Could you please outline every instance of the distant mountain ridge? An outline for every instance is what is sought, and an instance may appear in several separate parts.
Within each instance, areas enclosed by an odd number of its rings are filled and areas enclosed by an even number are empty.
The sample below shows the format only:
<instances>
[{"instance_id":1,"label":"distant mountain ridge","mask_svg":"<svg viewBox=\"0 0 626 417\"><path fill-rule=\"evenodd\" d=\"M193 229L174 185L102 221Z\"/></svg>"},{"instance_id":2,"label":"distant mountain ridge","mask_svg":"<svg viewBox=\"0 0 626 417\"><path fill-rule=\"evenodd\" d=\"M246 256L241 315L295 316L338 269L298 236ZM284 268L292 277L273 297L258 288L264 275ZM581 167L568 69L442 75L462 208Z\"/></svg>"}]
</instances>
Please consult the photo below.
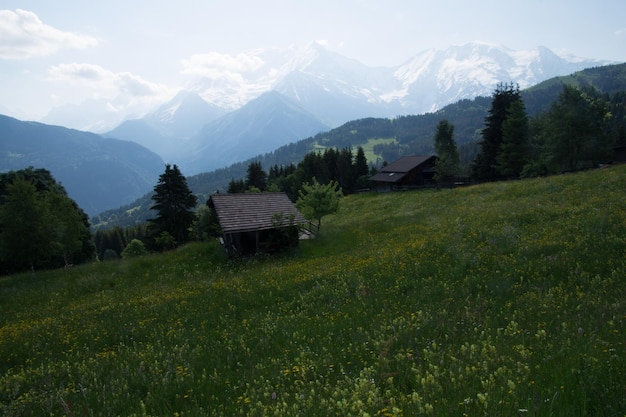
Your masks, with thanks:
<instances>
[{"instance_id":1,"label":"distant mountain ridge","mask_svg":"<svg viewBox=\"0 0 626 417\"><path fill-rule=\"evenodd\" d=\"M181 156L180 166L189 174L195 174L226 166L272 150L325 130L329 128L302 107L276 91L270 91L251 101L241 108L209 123L196 135L191 139L186 153Z\"/></svg>"},{"instance_id":2,"label":"distant mountain ridge","mask_svg":"<svg viewBox=\"0 0 626 417\"><path fill-rule=\"evenodd\" d=\"M31 167L48 169L55 179L64 186L68 194L87 214L91 215L129 203L144 195L154 187L163 169L164 164L160 157L136 143L114 139L108 139L92 133L32 122L27 122L0 115L0 171L4 172Z\"/></svg>"},{"instance_id":3,"label":"distant mountain ridge","mask_svg":"<svg viewBox=\"0 0 626 417\"><path fill-rule=\"evenodd\" d=\"M156 111L141 118L124 122L105 136L135 141L158 153L164 160L178 163L187 175L222 167L252 155L251 151L265 152L316 133L320 127L333 128L351 120L368 117L385 117L432 112L458 100L490 95L499 82L514 82L525 88L555 76L568 74L605 63L601 61L561 57L544 47L526 51L515 51L503 46L476 42L440 50L433 49L421 52L397 67L370 67L329 50L314 42L304 47L283 50L271 49L252 51L247 55L250 60L258 63L258 67L245 73L198 79L189 91L181 93ZM259 119L271 113L273 129L261 129ZM312 128L294 129L294 119L302 120L303 116L307 120L303 125ZM264 97L271 93L280 93L283 98L272 102ZM210 148L211 152L202 155L200 150ZM272 112L267 106L282 106ZM254 103L257 99L265 102L263 106ZM287 135L277 134L280 130L291 133ZM193 131L201 132L190 140ZM259 135L260 130L272 135ZM256 115L250 108L258 109Z\"/></svg>"},{"instance_id":4,"label":"distant mountain ridge","mask_svg":"<svg viewBox=\"0 0 626 417\"><path fill-rule=\"evenodd\" d=\"M351 121L335 128L236 163L226 167L188 177L189 188L203 201L205 196L219 190L224 191L231 179L245 178L248 163L253 161L260 162L265 170L275 165L287 165L301 161L305 154L321 146L334 147L354 147L365 144L371 139L394 139L397 143L376 155L389 162L401 155L433 152L433 138L439 121L446 118L454 127L454 138L461 152L471 151L472 146L478 141L492 100L491 94L470 99L464 99L431 113L391 118L366 118ZM557 99L565 84L581 87L592 87L605 94L613 95L626 94L626 63L592 68L559 77L552 78L530 88L521 91L529 116L534 116L549 109L553 101ZM92 224L102 227L110 227L115 225L128 226L137 224L145 221L150 200L147 195L130 204L99 215L92 219ZM471 155L461 156L465 159L472 159Z\"/></svg>"}]
</instances>

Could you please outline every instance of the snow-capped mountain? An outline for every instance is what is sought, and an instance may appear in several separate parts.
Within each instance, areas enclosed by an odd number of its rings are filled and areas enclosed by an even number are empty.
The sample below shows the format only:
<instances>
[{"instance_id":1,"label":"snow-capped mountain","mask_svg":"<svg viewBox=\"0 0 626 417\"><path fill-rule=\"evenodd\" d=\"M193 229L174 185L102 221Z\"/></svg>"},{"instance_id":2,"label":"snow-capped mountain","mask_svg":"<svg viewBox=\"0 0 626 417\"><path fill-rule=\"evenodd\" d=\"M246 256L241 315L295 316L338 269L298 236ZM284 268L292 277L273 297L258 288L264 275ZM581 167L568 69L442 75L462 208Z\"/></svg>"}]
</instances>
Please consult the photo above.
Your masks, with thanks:
<instances>
[{"instance_id":1,"label":"snow-capped mountain","mask_svg":"<svg viewBox=\"0 0 626 417\"><path fill-rule=\"evenodd\" d=\"M207 123L225 114L225 110L217 106L208 103L197 94L193 92L182 90L174 98L160 107L154 112L143 118L143 120L160 130L164 135L186 138L192 137Z\"/></svg>"},{"instance_id":2,"label":"snow-capped mountain","mask_svg":"<svg viewBox=\"0 0 626 417\"><path fill-rule=\"evenodd\" d=\"M167 162L175 162L187 147L186 142L195 135L208 123L225 114L225 110L208 103L195 93L187 91L181 91L176 96L153 112L139 119L126 120L114 129L101 135L107 137L133 141L155 152Z\"/></svg>"},{"instance_id":3,"label":"snow-capped mountain","mask_svg":"<svg viewBox=\"0 0 626 417\"><path fill-rule=\"evenodd\" d=\"M395 70L394 75L398 88L382 97L386 102L398 102L404 110L414 113L421 113L434 111L448 104L463 99L469 99L481 95L489 96L497 85L502 82L506 83L513 82L523 89L555 76L569 74L588 67L608 63L591 60L566 58L561 57L544 47L523 51L515 51L503 46L476 42L460 46L454 46L444 50L428 50L417 55Z\"/></svg>"},{"instance_id":4,"label":"snow-capped mountain","mask_svg":"<svg viewBox=\"0 0 626 417\"><path fill-rule=\"evenodd\" d=\"M211 77L198 78L193 87L205 100L218 106L234 109L269 90L276 90L300 104L328 125L336 126L349 120L362 117L387 117L402 114L419 114L436 110L460 99L491 94L498 83L517 83L522 89L558 75L565 75L588 67L606 64L610 62L558 55L544 47L523 51L512 50L504 46L475 42L440 50L434 49L423 51L396 67L369 67L357 61L328 50L318 43L314 42L304 47L281 50L255 50L246 54L246 61L256 63L251 70L234 73L217 73Z\"/></svg>"},{"instance_id":5,"label":"snow-capped mountain","mask_svg":"<svg viewBox=\"0 0 626 417\"><path fill-rule=\"evenodd\" d=\"M420 114L434 111L458 100L491 95L498 83L516 83L523 89L555 76L570 74L579 70L609 63L593 60L559 56L543 46L525 51L515 51L503 46L476 42L440 50L433 49L421 52L397 67L370 67L341 55L314 42L301 48L254 50L236 57L237 62L218 68L210 67L196 78L189 91L182 92L154 112L139 119L127 121L105 136L136 141L157 153L166 161L189 166L195 172L200 166L213 167L223 166L255 149L266 151L306 137L294 137L293 114L280 109L298 107L298 114L306 113L307 124L316 127L299 132L303 134L320 126L336 127L350 120L368 117L392 117L404 114ZM258 133L249 127L259 125L261 117L271 117L272 131L259 128ZM280 94L281 100L263 100L250 104L272 91ZM245 108L234 117L225 116L216 124L220 112L234 112ZM286 136L278 134L282 129L290 133ZM211 149L207 152L197 152L201 149ZM273 112L271 106L279 106ZM309 124L316 118L316 124Z\"/></svg>"}]
</instances>

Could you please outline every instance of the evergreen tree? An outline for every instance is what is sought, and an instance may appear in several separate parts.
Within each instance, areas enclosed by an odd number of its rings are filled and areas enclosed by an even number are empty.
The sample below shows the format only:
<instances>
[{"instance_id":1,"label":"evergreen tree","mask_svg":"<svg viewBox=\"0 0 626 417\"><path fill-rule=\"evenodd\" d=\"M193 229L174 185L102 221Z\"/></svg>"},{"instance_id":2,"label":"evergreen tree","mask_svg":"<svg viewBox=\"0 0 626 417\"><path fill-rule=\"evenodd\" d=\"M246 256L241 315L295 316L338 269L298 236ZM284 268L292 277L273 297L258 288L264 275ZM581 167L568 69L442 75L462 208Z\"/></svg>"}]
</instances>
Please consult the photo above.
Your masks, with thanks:
<instances>
[{"instance_id":1,"label":"evergreen tree","mask_svg":"<svg viewBox=\"0 0 626 417\"><path fill-rule=\"evenodd\" d=\"M482 132L481 150L474 161L471 167L472 176L480 180L497 178L498 174L497 167L497 158L503 138L503 125L507 116L507 110L513 102L521 100L521 94L518 86L514 86L512 83L508 85L504 84L499 84L493 94L491 107L489 114L485 120L486 125Z\"/></svg>"},{"instance_id":2,"label":"evergreen tree","mask_svg":"<svg viewBox=\"0 0 626 417\"><path fill-rule=\"evenodd\" d=\"M197 198L192 194L187 185L186 179L181 173L176 164L171 166L167 163L164 173L160 175L158 184L154 188L155 194L151 197L155 203L150 209L157 211L157 217L150 220L150 233L153 239L159 237L164 232L169 233L178 245L189 241L189 230L191 225L195 219L195 214L193 210L197 202Z\"/></svg>"},{"instance_id":3,"label":"evergreen tree","mask_svg":"<svg viewBox=\"0 0 626 417\"><path fill-rule=\"evenodd\" d=\"M363 147L359 146L355 157L354 172L354 177L356 180L356 189L366 188L368 185L370 175L369 174L369 168Z\"/></svg>"},{"instance_id":4,"label":"evergreen tree","mask_svg":"<svg viewBox=\"0 0 626 417\"><path fill-rule=\"evenodd\" d=\"M454 133L454 126L446 120L441 120L438 124L434 140L434 148L438 158L436 164L436 171L435 178L438 183L449 180L459 174L460 170L460 162L458 149L453 137Z\"/></svg>"},{"instance_id":5,"label":"evergreen tree","mask_svg":"<svg viewBox=\"0 0 626 417\"><path fill-rule=\"evenodd\" d=\"M244 193L246 190L246 185L243 179L236 180L232 178L230 182L227 189L227 193Z\"/></svg>"},{"instance_id":6,"label":"evergreen tree","mask_svg":"<svg viewBox=\"0 0 626 417\"><path fill-rule=\"evenodd\" d=\"M522 100L517 100L510 105L507 111L507 115L502 127L502 142L496 158L497 165L496 166L498 175L510 177L519 177L524 167L529 161L530 156L529 143L529 123L525 108Z\"/></svg>"},{"instance_id":7,"label":"evergreen tree","mask_svg":"<svg viewBox=\"0 0 626 417\"><path fill-rule=\"evenodd\" d=\"M369 173L369 168L365 154L364 150L361 146L357 146L357 152L355 158L355 164L354 169L356 178L359 178L363 176L367 176Z\"/></svg>"},{"instance_id":8,"label":"evergreen tree","mask_svg":"<svg viewBox=\"0 0 626 417\"><path fill-rule=\"evenodd\" d=\"M329 177L328 167L326 165L322 156L319 152L308 152L304 157L298 165L298 169L302 171L301 180L304 182L308 182L313 180L313 178L317 178L320 182L325 182L319 178L325 179Z\"/></svg>"},{"instance_id":9,"label":"evergreen tree","mask_svg":"<svg viewBox=\"0 0 626 417\"><path fill-rule=\"evenodd\" d=\"M599 97L595 97L593 91L584 92L574 87L566 85L549 112L547 125L549 141L546 145L546 151L553 166L558 166L563 171L572 171L596 164L609 155L610 151L610 143L604 130L608 115L606 102Z\"/></svg>"},{"instance_id":10,"label":"evergreen tree","mask_svg":"<svg viewBox=\"0 0 626 417\"><path fill-rule=\"evenodd\" d=\"M341 151L337 152L337 170L336 177L331 177L331 180L336 180L344 191L348 194L350 194L354 192L356 182L356 178L354 174L354 157L351 148L343 148Z\"/></svg>"},{"instance_id":11,"label":"evergreen tree","mask_svg":"<svg viewBox=\"0 0 626 417\"><path fill-rule=\"evenodd\" d=\"M247 170L247 174L245 184L247 189L255 188L261 191L266 191L267 185L268 177L266 173L262 168L261 163L257 161L249 163Z\"/></svg>"}]
</instances>

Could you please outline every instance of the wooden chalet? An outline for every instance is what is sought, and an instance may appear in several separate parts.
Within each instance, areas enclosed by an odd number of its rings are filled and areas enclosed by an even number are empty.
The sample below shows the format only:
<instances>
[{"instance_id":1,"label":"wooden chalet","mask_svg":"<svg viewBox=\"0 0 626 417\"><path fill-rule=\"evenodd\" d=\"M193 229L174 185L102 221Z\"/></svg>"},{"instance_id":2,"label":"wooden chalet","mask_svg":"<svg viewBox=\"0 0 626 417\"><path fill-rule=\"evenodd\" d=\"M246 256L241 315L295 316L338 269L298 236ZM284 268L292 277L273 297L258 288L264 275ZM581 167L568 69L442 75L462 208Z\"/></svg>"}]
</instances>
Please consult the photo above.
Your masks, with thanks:
<instances>
[{"instance_id":1,"label":"wooden chalet","mask_svg":"<svg viewBox=\"0 0 626 417\"><path fill-rule=\"evenodd\" d=\"M384 167L376 174L369 179L372 184L372 188L376 191L381 192L391 191L397 189L404 189L424 185L434 181L435 165L437 158L435 155L426 155L422 156L406 156L399 159Z\"/></svg>"},{"instance_id":2,"label":"wooden chalet","mask_svg":"<svg viewBox=\"0 0 626 417\"><path fill-rule=\"evenodd\" d=\"M237 254L248 255L263 252L274 252L286 243L297 246L299 236L298 231L299 226L308 222L297 209L285 193L273 192L264 193L218 194L211 195L207 203L210 208L215 210L222 234L222 242L230 257Z\"/></svg>"}]
</instances>

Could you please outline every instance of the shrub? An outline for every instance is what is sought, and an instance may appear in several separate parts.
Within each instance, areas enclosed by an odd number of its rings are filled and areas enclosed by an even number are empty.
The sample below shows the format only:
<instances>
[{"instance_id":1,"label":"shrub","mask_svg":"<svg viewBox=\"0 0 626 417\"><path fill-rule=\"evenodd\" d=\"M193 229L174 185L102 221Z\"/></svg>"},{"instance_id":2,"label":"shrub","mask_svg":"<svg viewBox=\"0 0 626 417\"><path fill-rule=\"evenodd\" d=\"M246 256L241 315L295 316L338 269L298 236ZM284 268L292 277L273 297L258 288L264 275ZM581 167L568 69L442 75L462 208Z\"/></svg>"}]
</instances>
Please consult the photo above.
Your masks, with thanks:
<instances>
[{"instance_id":1,"label":"shrub","mask_svg":"<svg viewBox=\"0 0 626 417\"><path fill-rule=\"evenodd\" d=\"M143 242L137 239L133 239L126 247L122 252L121 255L124 258L135 257L143 255L147 253L145 246Z\"/></svg>"}]
</instances>

